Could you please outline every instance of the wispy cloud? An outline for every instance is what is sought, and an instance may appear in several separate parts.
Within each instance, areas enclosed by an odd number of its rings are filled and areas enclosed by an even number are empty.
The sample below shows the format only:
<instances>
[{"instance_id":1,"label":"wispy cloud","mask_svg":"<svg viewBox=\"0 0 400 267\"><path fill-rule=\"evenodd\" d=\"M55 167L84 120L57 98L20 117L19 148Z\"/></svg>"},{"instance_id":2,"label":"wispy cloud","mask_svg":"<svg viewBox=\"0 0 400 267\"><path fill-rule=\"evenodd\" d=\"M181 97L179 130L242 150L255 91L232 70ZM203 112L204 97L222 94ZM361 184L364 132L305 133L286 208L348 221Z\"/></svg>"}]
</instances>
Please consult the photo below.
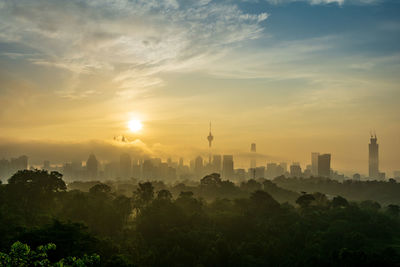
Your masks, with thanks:
<instances>
[{"instance_id":1,"label":"wispy cloud","mask_svg":"<svg viewBox=\"0 0 400 267\"><path fill-rule=\"evenodd\" d=\"M382 0L265 0L268 2L272 4L278 5L279 4L285 4L295 2L307 2L312 5L331 4L336 4L340 5L347 4L374 4L379 3L384 1Z\"/></svg>"},{"instance_id":2,"label":"wispy cloud","mask_svg":"<svg viewBox=\"0 0 400 267\"><path fill-rule=\"evenodd\" d=\"M47 0L33 1L2 1L0 7L0 41L18 43L37 51L34 57L25 54L26 59L34 64L68 70L79 75L94 73L113 72L115 82L119 84L124 91L163 85L162 81L158 74L168 71L187 71L199 64L210 61L217 54L221 54L227 49L244 41L258 38L264 30L260 23L269 17L266 13L249 14L242 11L234 4L208 1L140 0L130 1L126 0L68 1L51 1Z\"/></svg>"}]
</instances>

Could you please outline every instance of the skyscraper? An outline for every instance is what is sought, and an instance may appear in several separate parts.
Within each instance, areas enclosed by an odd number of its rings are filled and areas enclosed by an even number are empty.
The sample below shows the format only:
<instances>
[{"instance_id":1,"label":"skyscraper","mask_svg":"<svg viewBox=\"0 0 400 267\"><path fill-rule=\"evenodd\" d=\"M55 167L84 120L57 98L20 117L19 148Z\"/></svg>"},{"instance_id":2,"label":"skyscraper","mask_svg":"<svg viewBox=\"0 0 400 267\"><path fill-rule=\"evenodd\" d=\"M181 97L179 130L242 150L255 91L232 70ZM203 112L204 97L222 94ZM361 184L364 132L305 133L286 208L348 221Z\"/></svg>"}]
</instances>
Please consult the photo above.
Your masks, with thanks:
<instances>
[{"instance_id":1,"label":"skyscraper","mask_svg":"<svg viewBox=\"0 0 400 267\"><path fill-rule=\"evenodd\" d=\"M221 155L214 155L213 158L213 164L212 162L213 167L213 171L219 173L221 172Z\"/></svg>"},{"instance_id":2,"label":"skyscraper","mask_svg":"<svg viewBox=\"0 0 400 267\"><path fill-rule=\"evenodd\" d=\"M319 154L318 152L314 152L312 153L311 154L311 173L313 176L317 176L318 174L318 160Z\"/></svg>"},{"instance_id":3,"label":"skyscraper","mask_svg":"<svg viewBox=\"0 0 400 267\"><path fill-rule=\"evenodd\" d=\"M120 169L119 167L120 172L120 177L123 178L130 178L132 173L131 171L132 169L132 164L131 157L129 154L125 153L120 155Z\"/></svg>"},{"instance_id":4,"label":"skyscraper","mask_svg":"<svg viewBox=\"0 0 400 267\"><path fill-rule=\"evenodd\" d=\"M212 142L214 138L211 132L211 123L210 121L209 130L209 136L208 134L207 139L209 143L209 147L211 148L212 144Z\"/></svg>"},{"instance_id":5,"label":"skyscraper","mask_svg":"<svg viewBox=\"0 0 400 267\"><path fill-rule=\"evenodd\" d=\"M97 178L98 169L98 165L99 165L97 160L94 154L90 154L88 159L86 163L86 166L88 178L94 179Z\"/></svg>"},{"instance_id":6,"label":"skyscraper","mask_svg":"<svg viewBox=\"0 0 400 267\"><path fill-rule=\"evenodd\" d=\"M331 154L323 154L318 156L318 176L323 177L330 177L330 168L331 158Z\"/></svg>"},{"instance_id":7,"label":"skyscraper","mask_svg":"<svg viewBox=\"0 0 400 267\"><path fill-rule=\"evenodd\" d=\"M271 179L272 179L280 175L280 172L278 170L278 165L275 163L267 163L266 174L266 178Z\"/></svg>"},{"instance_id":8,"label":"skyscraper","mask_svg":"<svg viewBox=\"0 0 400 267\"><path fill-rule=\"evenodd\" d=\"M251 154L250 167L251 169L255 169L256 167L256 144L254 143L251 144L251 150L250 148Z\"/></svg>"},{"instance_id":9,"label":"skyscraper","mask_svg":"<svg viewBox=\"0 0 400 267\"><path fill-rule=\"evenodd\" d=\"M301 163L295 162L294 161L290 167L290 176L293 177L301 177L302 175L302 170L300 164Z\"/></svg>"},{"instance_id":10,"label":"skyscraper","mask_svg":"<svg viewBox=\"0 0 400 267\"><path fill-rule=\"evenodd\" d=\"M227 179L231 179L233 178L234 170L233 156L231 155L223 155L223 161L222 174L223 178Z\"/></svg>"},{"instance_id":11,"label":"skyscraper","mask_svg":"<svg viewBox=\"0 0 400 267\"><path fill-rule=\"evenodd\" d=\"M209 136L208 134L207 139L209 143L209 162L208 162L211 166L211 161L212 153L211 149L213 138L214 140L214 137L211 132L211 123L210 121L209 132Z\"/></svg>"},{"instance_id":12,"label":"skyscraper","mask_svg":"<svg viewBox=\"0 0 400 267\"><path fill-rule=\"evenodd\" d=\"M194 167L195 174L200 176L203 175L204 166L203 165L203 160L201 156L197 156L199 157L196 157Z\"/></svg>"},{"instance_id":13,"label":"skyscraper","mask_svg":"<svg viewBox=\"0 0 400 267\"><path fill-rule=\"evenodd\" d=\"M369 177L374 178L379 178L380 174L379 176L379 146L377 143L377 139L376 135L371 135L369 147Z\"/></svg>"}]
</instances>

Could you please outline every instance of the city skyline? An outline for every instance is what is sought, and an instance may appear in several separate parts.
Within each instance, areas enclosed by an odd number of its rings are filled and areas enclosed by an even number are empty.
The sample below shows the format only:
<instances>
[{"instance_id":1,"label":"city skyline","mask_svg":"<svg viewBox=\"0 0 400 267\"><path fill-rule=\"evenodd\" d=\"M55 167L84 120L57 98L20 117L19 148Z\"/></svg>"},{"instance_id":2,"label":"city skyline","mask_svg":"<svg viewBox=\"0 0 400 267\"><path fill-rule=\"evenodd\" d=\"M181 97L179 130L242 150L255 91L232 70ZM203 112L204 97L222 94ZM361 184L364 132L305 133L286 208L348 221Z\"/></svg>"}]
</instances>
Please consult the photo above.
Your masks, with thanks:
<instances>
[{"instance_id":1,"label":"city skyline","mask_svg":"<svg viewBox=\"0 0 400 267\"><path fill-rule=\"evenodd\" d=\"M210 163L212 158L216 154L227 154L226 151L219 151L212 148L209 136L214 140L214 136L212 136L210 131L207 137L208 145L208 149L199 150L196 155L192 153L186 154L157 154L145 149L145 145L138 140L130 141L127 137L123 136L115 137L112 143L97 143L97 145L102 145L107 144L109 148L96 148L96 143L91 143L91 146L81 149L79 143L73 144L76 146L71 150L82 150L80 156L67 156L60 159L56 158L54 165L61 165L67 161L78 161L83 162L86 160L82 157L84 154L83 150L90 151L90 155L95 151L104 157L102 161L106 163L113 161L116 155L124 155L122 154L133 155L136 159L159 158L165 160L173 158L179 160L185 155L186 164L190 164L190 157L196 157L200 156L204 157L205 162ZM299 164L304 168L310 165L310 173L315 176L319 175L318 165L317 163L321 153L311 152L311 159L303 160L299 161L298 159L294 158L289 159L285 158L275 158L265 154L256 152L256 143L251 143L251 148L249 153L227 153L235 156L237 160L237 166L244 169L253 168L260 166L266 166L270 163L277 163L282 162ZM355 173L360 173L366 177L381 179L381 174L397 172L399 168L395 168L391 170L380 172L378 165L371 173L371 143L375 140L375 146L377 138L375 133L375 137L371 135L369 147L369 159L365 162L366 173L358 169L346 170L335 167L335 169L350 177ZM32 166L40 166L44 160L48 160L54 156L50 153L56 153L63 152L63 148L59 148L61 151L49 150L46 156L42 155L41 158L34 153ZM19 152L9 153L3 153L6 151L10 151L10 149L0 149L0 158L15 157L25 154L24 149L24 145L19 145ZM373 161L379 161L379 156L375 147L374 152ZM109 149L113 150L113 157L104 156L104 151L107 155Z\"/></svg>"},{"instance_id":2,"label":"city skyline","mask_svg":"<svg viewBox=\"0 0 400 267\"><path fill-rule=\"evenodd\" d=\"M266 178L271 179L283 175L289 177L324 177L341 180L348 179L353 179L358 180L361 178L381 180L381 181L398 176L399 171L395 170L391 173L381 172L379 168L379 158L377 138L376 134L370 136L369 150L368 171L368 175L355 171L346 173L332 167L331 162L332 155L329 153L321 154L318 152L311 152L311 157L309 161L301 164L297 161L291 161L289 171L287 167L288 162L265 161L257 162L256 143L251 143L250 153L247 156L248 165L239 164L235 165L234 155L225 154L215 154L211 149L211 144L210 140L211 132L211 122L210 125L210 131L207 139L209 143L208 158L203 158L204 155L197 155L196 158L186 159L180 156L178 160L174 160L169 157L166 159L160 158L154 155L135 155L131 157L132 153L128 150L119 154L120 162L116 161L115 158L101 159L98 160L93 152L91 152L86 162L84 160L70 159L66 162L56 162L50 165L49 156L45 159L41 159L43 164L28 164L28 157L24 155L17 158L11 158L10 161L4 158L0 161L0 178L6 178L14 172L20 169L34 168L52 170L57 170L70 176L72 169L79 170L86 168L87 173L84 175L81 174L72 179L79 179L79 177L85 177L85 179L96 179L99 172L108 173L103 179L128 178L138 176L135 178L146 178L145 172L146 161L152 162L157 161L156 165L165 164L166 167L174 167L174 178L179 180L181 175L194 175L200 177L214 172L220 173L222 177L229 179L237 180L237 177L248 178ZM114 141L118 141L122 144L131 142L124 136L114 137ZM180 171L181 167L186 170L178 175L175 171ZM172 173L165 176L171 177ZM158 178L149 176L147 178Z\"/></svg>"},{"instance_id":3,"label":"city skyline","mask_svg":"<svg viewBox=\"0 0 400 267\"><path fill-rule=\"evenodd\" d=\"M399 70L400 2L390 0L290 0L230 1L226 0L200 1L85 1L23 1L0 1L0 106L0 157L11 157L28 153L33 160L44 153L52 154L60 160L79 153L72 151L80 146L84 147L80 157L93 151L108 151L117 158L118 151L132 149L139 154L158 155L163 158L185 156L207 155L207 128L209 121L213 122L212 150L220 154L227 153L235 155L240 165L248 164L249 144L255 143L263 161L309 162L309 153L313 151L328 151L334 159L331 165L344 172L368 173L368 149L365 145L368 131L375 129L380 139L380 169L389 174L399 168L400 149ZM113 136L126 136L131 142L126 149L112 142ZM62 150L70 151L70 155L60 155Z\"/></svg>"}]
</instances>

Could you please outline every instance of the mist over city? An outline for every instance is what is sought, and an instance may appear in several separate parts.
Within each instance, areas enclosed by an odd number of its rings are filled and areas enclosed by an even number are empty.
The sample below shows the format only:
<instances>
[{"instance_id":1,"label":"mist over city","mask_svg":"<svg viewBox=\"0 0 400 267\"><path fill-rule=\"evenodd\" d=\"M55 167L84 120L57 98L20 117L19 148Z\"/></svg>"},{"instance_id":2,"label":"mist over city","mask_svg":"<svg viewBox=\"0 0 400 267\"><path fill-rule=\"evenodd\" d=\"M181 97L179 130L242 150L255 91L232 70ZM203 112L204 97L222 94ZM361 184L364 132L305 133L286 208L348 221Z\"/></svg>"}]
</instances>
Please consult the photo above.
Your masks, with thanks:
<instances>
[{"instance_id":1,"label":"mist over city","mask_svg":"<svg viewBox=\"0 0 400 267\"><path fill-rule=\"evenodd\" d=\"M0 266L400 266L400 16L400 2L392 0L72 0L0 0Z\"/></svg>"}]
</instances>

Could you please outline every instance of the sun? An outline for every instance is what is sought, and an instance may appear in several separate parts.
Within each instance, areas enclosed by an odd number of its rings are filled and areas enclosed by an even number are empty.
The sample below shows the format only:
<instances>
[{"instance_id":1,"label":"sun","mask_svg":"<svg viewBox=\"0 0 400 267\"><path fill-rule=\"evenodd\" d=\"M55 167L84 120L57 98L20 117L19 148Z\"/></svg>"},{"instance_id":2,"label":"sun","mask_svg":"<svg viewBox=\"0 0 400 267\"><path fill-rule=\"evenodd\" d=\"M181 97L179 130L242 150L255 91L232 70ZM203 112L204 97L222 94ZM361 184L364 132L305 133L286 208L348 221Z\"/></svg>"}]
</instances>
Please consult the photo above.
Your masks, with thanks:
<instances>
[{"instance_id":1,"label":"sun","mask_svg":"<svg viewBox=\"0 0 400 267\"><path fill-rule=\"evenodd\" d=\"M135 119L128 121L128 127L130 131L135 133L140 131L142 128L142 124L140 120Z\"/></svg>"}]
</instances>

